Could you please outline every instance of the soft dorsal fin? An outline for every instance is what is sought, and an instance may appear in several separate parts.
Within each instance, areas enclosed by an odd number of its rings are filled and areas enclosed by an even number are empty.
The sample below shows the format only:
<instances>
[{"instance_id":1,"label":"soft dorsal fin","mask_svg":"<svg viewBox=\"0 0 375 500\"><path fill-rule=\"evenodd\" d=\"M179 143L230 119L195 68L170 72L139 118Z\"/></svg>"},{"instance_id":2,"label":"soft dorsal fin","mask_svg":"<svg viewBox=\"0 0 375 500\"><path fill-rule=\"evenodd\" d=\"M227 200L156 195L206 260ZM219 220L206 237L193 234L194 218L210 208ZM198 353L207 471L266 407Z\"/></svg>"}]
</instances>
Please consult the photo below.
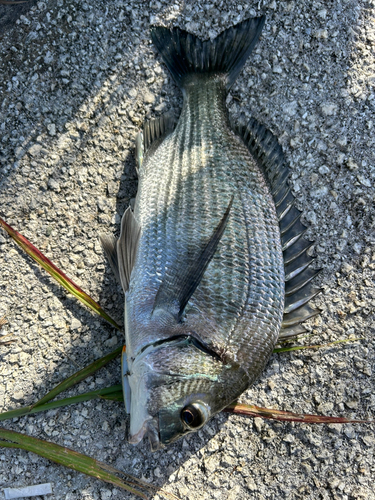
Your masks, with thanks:
<instances>
[{"instance_id":1,"label":"soft dorsal fin","mask_svg":"<svg viewBox=\"0 0 375 500\"><path fill-rule=\"evenodd\" d=\"M163 138L167 135L174 130L176 123L175 117L172 113L168 112L159 117L145 122L143 129L143 136L144 154L149 149L152 143L159 139Z\"/></svg>"},{"instance_id":2,"label":"soft dorsal fin","mask_svg":"<svg viewBox=\"0 0 375 500\"><path fill-rule=\"evenodd\" d=\"M117 251L119 275L121 284L125 293L128 290L131 274L135 261L141 229L133 214L130 206L124 213L122 218L120 235L117 241Z\"/></svg>"},{"instance_id":3,"label":"soft dorsal fin","mask_svg":"<svg viewBox=\"0 0 375 500\"><path fill-rule=\"evenodd\" d=\"M136 168L138 176L142 165L145 154L152 144L156 143L156 141L162 139L174 130L176 124L176 120L173 114L168 112L159 117L145 122L143 127L143 131L138 132L135 143L136 143L135 151L136 161Z\"/></svg>"},{"instance_id":4,"label":"soft dorsal fin","mask_svg":"<svg viewBox=\"0 0 375 500\"><path fill-rule=\"evenodd\" d=\"M233 201L232 197L225 213L209 239L202 247L200 252L189 266L182 262L176 263L173 269L168 274L159 289L155 299L154 310L171 306L175 313L177 321L179 321L188 302L201 281L205 271L213 257L216 251L226 226Z\"/></svg>"},{"instance_id":5,"label":"soft dorsal fin","mask_svg":"<svg viewBox=\"0 0 375 500\"><path fill-rule=\"evenodd\" d=\"M254 158L263 172L269 186L274 199L279 222L284 260L285 274L285 306L283 323L280 334L280 339L298 335L304 331L303 327L295 326L320 312L313 308L307 303L321 291L312 287L311 281L321 270L311 270L310 266L314 259L308 256L307 251L313 244L302 237L307 228L300 220L301 212L294 205L294 197L288 184L289 170L282 149L274 135L256 120L252 118L248 123L237 128L237 132L242 138Z\"/></svg>"}]
</instances>

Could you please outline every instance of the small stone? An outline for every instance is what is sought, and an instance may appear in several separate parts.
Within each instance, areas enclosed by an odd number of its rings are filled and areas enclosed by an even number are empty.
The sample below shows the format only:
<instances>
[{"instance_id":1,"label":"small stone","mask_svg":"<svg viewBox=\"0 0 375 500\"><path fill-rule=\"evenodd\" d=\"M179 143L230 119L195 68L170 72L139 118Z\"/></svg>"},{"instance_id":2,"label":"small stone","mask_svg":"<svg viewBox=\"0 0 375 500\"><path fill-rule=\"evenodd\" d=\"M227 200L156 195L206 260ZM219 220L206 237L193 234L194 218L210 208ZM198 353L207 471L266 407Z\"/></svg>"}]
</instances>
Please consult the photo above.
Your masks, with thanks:
<instances>
[{"instance_id":1,"label":"small stone","mask_svg":"<svg viewBox=\"0 0 375 500\"><path fill-rule=\"evenodd\" d=\"M362 437L363 442L368 446L375 446L375 437L371 435L366 435Z\"/></svg>"},{"instance_id":2,"label":"small stone","mask_svg":"<svg viewBox=\"0 0 375 500\"><path fill-rule=\"evenodd\" d=\"M320 18L325 19L326 19L327 11L326 9L323 9L317 12L319 13L317 14Z\"/></svg>"},{"instance_id":3,"label":"small stone","mask_svg":"<svg viewBox=\"0 0 375 500\"><path fill-rule=\"evenodd\" d=\"M295 441L295 437L291 434L287 434L283 439L283 441L287 442L288 443L293 443Z\"/></svg>"},{"instance_id":4,"label":"small stone","mask_svg":"<svg viewBox=\"0 0 375 500\"><path fill-rule=\"evenodd\" d=\"M358 174L357 177L358 181L364 186L366 187L370 187L372 186L371 181L367 178L363 177L365 176L361 174Z\"/></svg>"},{"instance_id":5,"label":"small stone","mask_svg":"<svg viewBox=\"0 0 375 500\"><path fill-rule=\"evenodd\" d=\"M343 431L346 436L350 439L354 439L356 436L355 430L352 425L348 425L346 426L345 426Z\"/></svg>"},{"instance_id":6,"label":"small stone","mask_svg":"<svg viewBox=\"0 0 375 500\"><path fill-rule=\"evenodd\" d=\"M324 402L320 404L317 409L318 409L318 412L321 413L325 414L333 410L333 403L329 402L324 403Z\"/></svg>"},{"instance_id":7,"label":"small stone","mask_svg":"<svg viewBox=\"0 0 375 500\"><path fill-rule=\"evenodd\" d=\"M285 104L283 110L284 108L284 111L287 115L292 116L296 114L297 110L297 105L298 105L297 101L292 101L292 102Z\"/></svg>"},{"instance_id":8,"label":"small stone","mask_svg":"<svg viewBox=\"0 0 375 500\"><path fill-rule=\"evenodd\" d=\"M71 330L76 330L82 327L81 323L78 319L74 318L73 317L70 327Z\"/></svg>"},{"instance_id":9,"label":"small stone","mask_svg":"<svg viewBox=\"0 0 375 500\"><path fill-rule=\"evenodd\" d=\"M103 197L99 197L97 201L97 206L100 212L108 212L111 207L110 203L108 199Z\"/></svg>"},{"instance_id":10,"label":"small stone","mask_svg":"<svg viewBox=\"0 0 375 500\"><path fill-rule=\"evenodd\" d=\"M56 128L55 124L52 123L52 124L47 125L48 134L51 136L55 136L56 134Z\"/></svg>"},{"instance_id":11,"label":"small stone","mask_svg":"<svg viewBox=\"0 0 375 500\"><path fill-rule=\"evenodd\" d=\"M117 345L118 341L117 337L115 336L109 339L104 342L105 346L110 347L115 347L113 346Z\"/></svg>"},{"instance_id":12,"label":"small stone","mask_svg":"<svg viewBox=\"0 0 375 500\"><path fill-rule=\"evenodd\" d=\"M31 146L28 151L31 156L35 157L39 155L41 151L42 147L43 146L39 144L35 144Z\"/></svg>"},{"instance_id":13,"label":"small stone","mask_svg":"<svg viewBox=\"0 0 375 500\"><path fill-rule=\"evenodd\" d=\"M276 385L274 381L273 380L269 380L268 382L268 386L272 391L276 386Z\"/></svg>"},{"instance_id":14,"label":"small stone","mask_svg":"<svg viewBox=\"0 0 375 500\"><path fill-rule=\"evenodd\" d=\"M325 29L320 29L315 32L313 36L318 39L323 40L327 40L328 38L328 31Z\"/></svg>"},{"instance_id":15,"label":"small stone","mask_svg":"<svg viewBox=\"0 0 375 500\"><path fill-rule=\"evenodd\" d=\"M107 188L108 194L111 198L112 197L116 196L119 189L118 183L114 182L115 181L110 181L109 183L108 181Z\"/></svg>"},{"instance_id":16,"label":"small stone","mask_svg":"<svg viewBox=\"0 0 375 500\"><path fill-rule=\"evenodd\" d=\"M336 104L332 103L326 103L321 105L321 111L324 116L331 116L336 114L337 112L338 107Z\"/></svg>"},{"instance_id":17,"label":"small stone","mask_svg":"<svg viewBox=\"0 0 375 500\"><path fill-rule=\"evenodd\" d=\"M358 401L349 401L345 403L348 408L353 409L357 409L358 407Z\"/></svg>"},{"instance_id":18,"label":"small stone","mask_svg":"<svg viewBox=\"0 0 375 500\"><path fill-rule=\"evenodd\" d=\"M16 391L12 394L12 398L16 400L22 400L24 397L24 393L21 391Z\"/></svg>"},{"instance_id":19,"label":"small stone","mask_svg":"<svg viewBox=\"0 0 375 500\"><path fill-rule=\"evenodd\" d=\"M327 165L321 165L323 166L319 167L319 173L323 175L329 173L329 167L328 169Z\"/></svg>"},{"instance_id":20,"label":"small stone","mask_svg":"<svg viewBox=\"0 0 375 500\"><path fill-rule=\"evenodd\" d=\"M360 243L356 243L353 245L353 249L356 254L360 255L361 253L362 247Z\"/></svg>"},{"instance_id":21,"label":"small stone","mask_svg":"<svg viewBox=\"0 0 375 500\"><path fill-rule=\"evenodd\" d=\"M48 182L48 187L52 190L58 192L60 192L60 186L59 182L55 180L52 178L50 178Z\"/></svg>"},{"instance_id":22,"label":"small stone","mask_svg":"<svg viewBox=\"0 0 375 500\"><path fill-rule=\"evenodd\" d=\"M102 489L104 488L100 489L101 496L101 500L110 500L108 499L112 498L112 491L108 489Z\"/></svg>"},{"instance_id":23,"label":"small stone","mask_svg":"<svg viewBox=\"0 0 375 500\"><path fill-rule=\"evenodd\" d=\"M148 91L146 91L143 95L143 99L145 103L149 104L153 104L155 101L155 95Z\"/></svg>"},{"instance_id":24,"label":"small stone","mask_svg":"<svg viewBox=\"0 0 375 500\"><path fill-rule=\"evenodd\" d=\"M17 159L21 159L24 155L25 154L25 150L21 147L17 147L15 150L15 156Z\"/></svg>"},{"instance_id":25,"label":"small stone","mask_svg":"<svg viewBox=\"0 0 375 500\"><path fill-rule=\"evenodd\" d=\"M357 163L354 162L353 158L349 158L346 163L346 164L349 169L350 170L354 170L358 169L358 167Z\"/></svg>"},{"instance_id":26,"label":"small stone","mask_svg":"<svg viewBox=\"0 0 375 500\"><path fill-rule=\"evenodd\" d=\"M264 425L264 422L262 418L258 417L256 417L253 422L254 424L254 426L258 432L262 432L261 431Z\"/></svg>"},{"instance_id":27,"label":"small stone","mask_svg":"<svg viewBox=\"0 0 375 500\"><path fill-rule=\"evenodd\" d=\"M161 471L159 467L156 467L153 472L156 478L157 477L162 477L162 475Z\"/></svg>"},{"instance_id":28,"label":"small stone","mask_svg":"<svg viewBox=\"0 0 375 500\"><path fill-rule=\"evenodd\" d=\"M353 266L352 266L347 263L343 263L341 267L341 272L345 273L343 274L348 274L353 270Z\"/></svg>"}]
</instances>

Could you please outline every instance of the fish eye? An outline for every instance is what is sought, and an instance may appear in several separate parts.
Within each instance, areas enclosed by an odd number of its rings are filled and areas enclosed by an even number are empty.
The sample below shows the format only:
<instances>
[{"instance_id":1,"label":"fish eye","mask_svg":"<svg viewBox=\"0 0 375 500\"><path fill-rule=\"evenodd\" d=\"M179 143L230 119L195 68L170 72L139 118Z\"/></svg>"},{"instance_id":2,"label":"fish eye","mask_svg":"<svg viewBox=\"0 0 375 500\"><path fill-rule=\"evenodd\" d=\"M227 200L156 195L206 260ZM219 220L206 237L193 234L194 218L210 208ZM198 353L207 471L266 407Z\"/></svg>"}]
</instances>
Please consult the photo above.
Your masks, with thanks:
<instances>
[{"instance_id":1,"label":"fish eye","mask_svg":"<svg viewBox=\"0 0 375 500\"><path fill-rule=\"evenodd\" d=\"M206 421L207 421L208 417L208 411L206 407L203 403L198 402L187 405L183 408L181 412L181 419L185 426L190 429L195 430L203 426Z\"/></svg>"}]
</instances>

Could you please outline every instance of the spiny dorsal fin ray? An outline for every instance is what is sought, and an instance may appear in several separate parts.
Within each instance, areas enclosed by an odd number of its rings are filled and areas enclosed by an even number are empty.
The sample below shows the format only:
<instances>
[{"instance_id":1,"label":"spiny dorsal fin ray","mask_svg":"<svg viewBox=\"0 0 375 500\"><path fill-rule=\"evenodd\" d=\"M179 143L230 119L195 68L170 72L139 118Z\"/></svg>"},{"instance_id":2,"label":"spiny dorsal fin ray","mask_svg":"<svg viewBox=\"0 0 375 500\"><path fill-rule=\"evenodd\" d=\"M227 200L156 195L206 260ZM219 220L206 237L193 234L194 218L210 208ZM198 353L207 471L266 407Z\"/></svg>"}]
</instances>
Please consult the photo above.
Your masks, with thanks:
<instances>
[{"instance_id":1,"label":"spiny dorsal fin ray","mask_svg":"<svg viewBox=\"0 0 375 500\"><path fill-rule=\"evenodd\" d=\"M205 271L213 257L216 251L226 226L233 201L232 197L225 213L209 239L202 247L199 255L193 261L188 267L184 262L178 262L165 279L161 285L156 296L153 310L164 308L171 306L175 309L177 303L178 310L176 310L176 319L179 321L188 302L201 281Z\"/></svg>"},{"instance_id":2,"label":"spiny dorsal fin ray","mask_svg":"<svg viewBox=\"0 0 375 500\"><path fill-rule=\"evenodd\" d=\"M284 314L288 314L304 306L311 300L319 294L322 290L319 288L314 288L309 285L299 290L292 295L286 296L285 301Z\"/></svg>"},{"instance_id":3,"label":"spiny dorsal fin ray","mask_svg":"<svg viewBox=\"0 0 375 500\"><path fill-rule=\"evenodd\" d=\"M264 173L274 199L279 222L284 259L285 275L285 289L286 293L283 325L279 337L295 336L295 333L282 333L287 326L294 327L319 312L309 306L308 302L318 294L321 290L312 287L311 282L318 272L310 268L313 259L307 255L307 250L311 247L312 243L302 239L307 228L300 220L301 213L294 205L295 200L288 184L289 168L286 163L282 149L274 135L253 118L245 125L241 125L237 130L247 146L250 152Z\"/></svg>"},{"instance_id":4,"label":"spiny dorsal fin ray","mask_svg":"<svg viewBox=\"0 0 375 500\"><path fill-rule=\"evenodd\" d=\"M312 308L308 303L305 306L294 311L290 313L284 315L282 323L282 329L288 327L297 325L315 316L320 313L320 310Z\"/></svg>"},{"instance_id":5,"label":"spiny dorsal fin ray","mask_svg":"<svg viewBox=\"0 0 375 500\"><path fill-rule=\"evenodd\" d=\"M301 289L308 284L321 272L322 268L318 269L314 269L309 266L304 272L296 276L285 283L285 292L286 296L292 295Z\"/></svg>"},{"instance_id":6,"label":"spiny dorsal fin ray","mask_svg":"<svg viewBox=\"0 0 375 500\"><path fill-rule=\"evenodd\" d=\"M135 261L141 229L133 214L130 206L124 213L122 218L120 235L117 241L117 246L118 266L121 285L125 293L128 290L131 274Z\"/></svg>"}]
</instances>

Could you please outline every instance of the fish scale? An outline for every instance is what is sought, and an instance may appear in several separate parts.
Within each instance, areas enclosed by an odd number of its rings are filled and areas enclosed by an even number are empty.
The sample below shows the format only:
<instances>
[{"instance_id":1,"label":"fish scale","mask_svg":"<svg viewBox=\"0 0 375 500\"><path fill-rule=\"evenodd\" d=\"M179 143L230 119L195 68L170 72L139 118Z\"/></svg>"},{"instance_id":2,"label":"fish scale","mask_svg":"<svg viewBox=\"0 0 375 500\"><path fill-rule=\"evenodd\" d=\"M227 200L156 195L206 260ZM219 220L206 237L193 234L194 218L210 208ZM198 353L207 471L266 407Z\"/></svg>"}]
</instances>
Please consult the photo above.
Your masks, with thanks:
<instances>
[{"instance_id":1,"label":"fish scale","mask_svg":"<svg viewBox=\"0 0 375 500\"><path fill-rule=\"evenodd\" d=\"M254 321L258 325L258 317L266 318L265 335L271 335L271 344L275 342L282 315L284 295L283 259L280 245L276 247L274 241L280 241L278 221L268 189L261 173L245 148L229 129L225 104L225 89L221 78L202 78L198 85L185 86L186 102L175 130L157 149L157 154L146 156L140 173L139 190L135 207L135 215L143 229L134 270L134 282L138 283L139 291L132 289L132 294L140 296L143 289L158 289L152 270L156 269L158 284L163 281L167 260L172 266L178 259L187 264L190 256L196 255L202 243L210 234L225 210L231 195L234 194L233 208L222 241L199 286L189 303L187 314L189 323L193 326L200 324L202 315L208 311L220 328L213 339L210 331L200 331L200 335L207 343L229 351L236 357L244 330L239 324L248 309L254 317L244 327L250 331ZM143 329L129 340L129 348L134 355L147 344L148 335ZM254 364L247 345L242 347L248 356L247 364ZM157 207L156 218L152 213L151 207ZM195 315L188 310L202 311ZM153 308L150 300L150 317Z\"/></svg>"},{"instance_id":2,"label":"fish scale","mask_svg":"<svg viewBox=\"0 0 375 500\"><path fill-rule=\"evenodd\" d=\"M300 238L306 229L299 220L300 213L293 205L294 199L287 184L288 170L276 138L254 119L234 133L225 104L227 94L259 37L265 20L261 17L247 20L227 30L211 41L204 41L180 29L152 28L152 39L183 93L184 104L177 124L167 115L146 123L136 140L136 149L139 183L133 212L129 207L122 218L120 238L116 241L112 236L101 240L125 292L126 353L122 357L124 397L130 420L130 442L136 444L147 434L153 451L170 443L187 433L198 430L213 416L239 397L261 372L270 356L279 336L290 337L305 330L298 324L317 313L307 302L318 293L310 284L317 271L308 270L312 260L306 253L311 245Z\"/></svg>"}]
</instances>

